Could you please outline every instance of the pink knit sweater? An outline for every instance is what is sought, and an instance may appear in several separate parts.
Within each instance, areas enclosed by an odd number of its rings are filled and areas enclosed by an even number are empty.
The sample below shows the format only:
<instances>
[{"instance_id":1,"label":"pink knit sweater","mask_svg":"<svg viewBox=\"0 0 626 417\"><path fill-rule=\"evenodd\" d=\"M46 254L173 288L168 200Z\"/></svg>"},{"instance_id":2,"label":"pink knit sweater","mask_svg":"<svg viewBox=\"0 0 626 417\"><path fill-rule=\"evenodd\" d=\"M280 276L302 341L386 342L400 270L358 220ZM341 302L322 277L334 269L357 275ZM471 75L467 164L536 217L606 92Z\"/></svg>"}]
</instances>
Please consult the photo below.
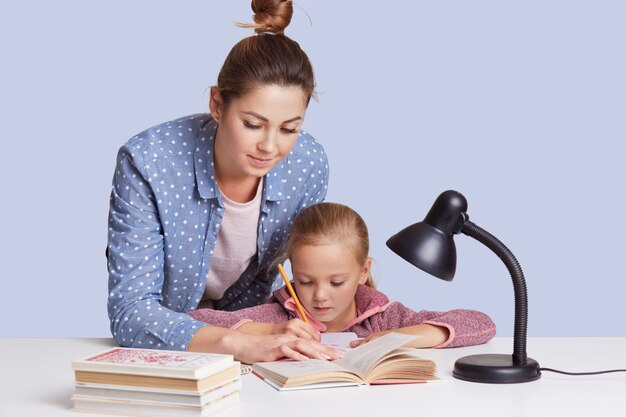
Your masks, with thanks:
<instances>
[{"instance_id":1,"label":"pink knit sweater","mask_svg":"<svg viewBox=\"0 0 626 417\"><path fill-rule=\"evenodd\" d=\"M472 310L453 310L446 312L421 311L415 312L398 302L390 301L385 294L361 284L357 289L356 298L358 316L348 324L343 331L355 332L359 337L365 337L373 333L396 329L424 323L447 327L450 338L437 347L455 347L482 344L491 339L496 333L495 324L486 314ZM224 311L208 309L200 309L189 312L191 317L214 326L236 329L243 324L250 321L270 323L277 323L300 317L294 302L284 287L275 292L266 304L235 311ZM326 331L326 326L306 312L309 323L321 332Z\"/></svg>"}]
</instances>

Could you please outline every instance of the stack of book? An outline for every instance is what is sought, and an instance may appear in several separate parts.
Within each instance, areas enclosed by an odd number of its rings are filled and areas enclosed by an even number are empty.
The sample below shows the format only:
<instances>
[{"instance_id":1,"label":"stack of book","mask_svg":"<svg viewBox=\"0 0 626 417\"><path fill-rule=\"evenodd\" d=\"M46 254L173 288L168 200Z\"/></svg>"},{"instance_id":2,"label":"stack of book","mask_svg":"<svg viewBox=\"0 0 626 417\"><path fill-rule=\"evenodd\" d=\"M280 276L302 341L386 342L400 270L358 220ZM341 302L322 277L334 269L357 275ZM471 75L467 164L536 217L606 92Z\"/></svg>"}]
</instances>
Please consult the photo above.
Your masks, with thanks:
<instances>
[{"instance_id":1,"label":"stack of book","mask_svg":"<svg viewBox=\"0 0 626 417\"><path fill-rule=\"evenodd\" d=\"M72 397L74 405L73 411L107 414L140 416L203 417L215 414L239 402L241 365L230 355L128 348L114 348L86 359L74 361L72 365L75 375L75 391Z\"/></svg>"}]
</instances>

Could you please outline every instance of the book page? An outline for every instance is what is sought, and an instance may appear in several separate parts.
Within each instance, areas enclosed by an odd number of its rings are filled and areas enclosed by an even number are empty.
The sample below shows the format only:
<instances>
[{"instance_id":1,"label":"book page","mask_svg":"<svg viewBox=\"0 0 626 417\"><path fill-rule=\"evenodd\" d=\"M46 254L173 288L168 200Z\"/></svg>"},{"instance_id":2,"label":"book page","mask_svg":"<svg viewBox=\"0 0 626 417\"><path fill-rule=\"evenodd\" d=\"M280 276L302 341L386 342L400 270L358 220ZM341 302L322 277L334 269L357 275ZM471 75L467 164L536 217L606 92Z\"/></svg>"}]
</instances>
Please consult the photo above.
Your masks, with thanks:
<instances>
[{"instance_id":1,"label":"book page","mask_svg":"<svg viewBox=\"0 0 626 417\"><path fill-rule=\"evenodd\" d=\"M364 378L367 373L376 363L380 359L388 353L407 344L412 341L420 337L420 336L402 334L393 332L387 334L346 352L343 357L334 363L349 370Z\"/></svg>"},{"instance_id":2,"label":"book page","mask_svg":"<svg viewBox=\"0 0 626 417\"><path fill-rule=\"evenodd\" d=\"M313 359L309 359L304 361L289 361L263 362L257 363L253 365L253 370L259 368L267 370L285 377L286 378L291 378L327 372L345 371L346 370L332 362L323 360Z\"/></svg>"},{"instance_id":3,"label":"book page","mask_svg":"<svg viewBox=\"0 0 626 417\"><path fill-rule=\"evenodd\" d=\"M328 333L321 333L321 343L327 346L332 347L338 350L344 351L344 352L351 349L349 342L359 339L355 332L330 332Z\"/></svg>"}]
</instances>

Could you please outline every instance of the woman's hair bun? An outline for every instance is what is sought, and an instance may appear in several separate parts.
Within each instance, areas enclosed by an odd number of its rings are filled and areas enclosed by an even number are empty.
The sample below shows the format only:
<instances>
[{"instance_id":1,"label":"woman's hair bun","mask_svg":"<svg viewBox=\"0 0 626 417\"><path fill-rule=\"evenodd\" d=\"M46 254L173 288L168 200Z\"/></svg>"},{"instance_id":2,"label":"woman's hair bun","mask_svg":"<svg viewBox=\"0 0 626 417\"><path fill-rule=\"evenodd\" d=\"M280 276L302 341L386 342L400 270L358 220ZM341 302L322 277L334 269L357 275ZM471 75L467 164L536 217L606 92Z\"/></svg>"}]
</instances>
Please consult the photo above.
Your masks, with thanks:
<instances>
[{"instance_id":1,"label":"woman's hair bun","mask_svg":"<svg viewBox=\"0 0 626 417\"><path fill-rule=\"evenodd\" d=\"M241 27L252 28L258 33L269 32L275 34L284 34L284 30L290 23L293 13L293 5L291 0L252 0L251 5L254 14L253 19L255 23L243 24L241 23L237 24Z\"/></svg>"}]
</instances>

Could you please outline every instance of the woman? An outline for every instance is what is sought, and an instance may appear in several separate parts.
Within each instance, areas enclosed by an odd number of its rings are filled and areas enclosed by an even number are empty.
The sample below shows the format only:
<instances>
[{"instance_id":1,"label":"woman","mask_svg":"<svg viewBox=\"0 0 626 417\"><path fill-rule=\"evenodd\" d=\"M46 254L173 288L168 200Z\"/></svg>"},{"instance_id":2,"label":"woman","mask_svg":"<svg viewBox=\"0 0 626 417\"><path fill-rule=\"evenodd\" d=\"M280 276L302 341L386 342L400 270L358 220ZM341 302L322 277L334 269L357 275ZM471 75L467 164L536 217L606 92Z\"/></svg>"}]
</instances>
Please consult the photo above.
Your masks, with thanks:
<instances>
[{"instance_id":1,"label":"woman","mask_svg":"<svg viewBox=\"0 0 626 417\"><path fill-rule=\"evenodd\" d=\"M225 61L210 95L210 114L193 115L152 127L129 140L119 151L113 183L109 219L109 291L108 308L113 336L121 346L233 353L237 359L248 362L286 357L297 359L302 357L335 358L339 353L317 343L286 335L253 336L205 325L185 314L199 306L224 310L234 310L263 303L269 296L277 271L269 266L296 215L302 208L325 199L328 176L327 160L323 148L311 136L300 130L314 87L313 71L309 60L298 44L283 34L292 16L292 1L256 0L252 2L255 24L241 26L254 27L256 35L244 39L234 46Z\"/></svg>"}]
</instances>

